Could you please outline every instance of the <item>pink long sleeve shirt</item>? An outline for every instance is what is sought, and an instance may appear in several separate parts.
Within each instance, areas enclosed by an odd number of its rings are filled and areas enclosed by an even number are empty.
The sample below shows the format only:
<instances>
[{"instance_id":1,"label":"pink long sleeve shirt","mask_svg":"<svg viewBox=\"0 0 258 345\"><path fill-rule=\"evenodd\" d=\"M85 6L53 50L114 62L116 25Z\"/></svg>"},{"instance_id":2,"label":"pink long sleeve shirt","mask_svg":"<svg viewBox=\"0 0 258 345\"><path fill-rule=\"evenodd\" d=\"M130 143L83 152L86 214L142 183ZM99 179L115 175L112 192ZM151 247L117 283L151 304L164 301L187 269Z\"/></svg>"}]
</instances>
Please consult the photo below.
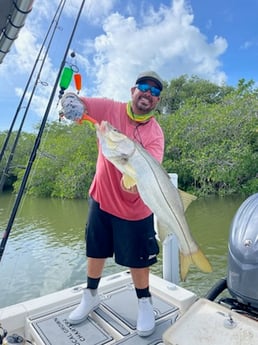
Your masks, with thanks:
<instances>
[{"instance_id":1,"label":"pink long sleeve shirt","mask_svg":"<svg viewBox=\"0 0 258 345\"><path fill-rule=\"evenodd\" d=\"M139 220L148 217L152 212L143 202L140 197L139 193L129 193L121 188L121 173L105 158L101 152L101 147L99 151L96 168L96 172L89 191L90 196L99 203L102 210L120 218L128 220ZM164 151L164 136L161 128L153 116L148 122L142 124L136 123L129 118L126 111L126 103L118 102L109 99L93 98L82 98L82 101L85 103L88 114L99 122L105 120L133 140L137 141L154 157L161 163Z\"/></svg>"}]
</instances>

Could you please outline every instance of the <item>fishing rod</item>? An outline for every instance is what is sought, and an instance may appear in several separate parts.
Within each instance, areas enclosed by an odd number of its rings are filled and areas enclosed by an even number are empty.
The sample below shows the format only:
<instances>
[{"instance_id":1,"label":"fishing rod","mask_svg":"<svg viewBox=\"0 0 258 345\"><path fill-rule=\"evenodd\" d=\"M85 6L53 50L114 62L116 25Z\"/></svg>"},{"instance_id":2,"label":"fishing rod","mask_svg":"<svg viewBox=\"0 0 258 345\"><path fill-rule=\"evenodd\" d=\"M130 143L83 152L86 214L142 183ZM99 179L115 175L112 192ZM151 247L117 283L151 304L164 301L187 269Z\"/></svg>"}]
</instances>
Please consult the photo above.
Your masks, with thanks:
<instances>
[{"instance_id":1,"label":"fishing rod","mask_svg":"<svg viewBox=\"0 0 258 345\"><path fill-rule=\"evenodd\" d=\"M46 42L51 31L51 29L56 20L57 13L59 12L59 9L63 0L61 0L51 23L46 34L42 44L37 56L31 72L28 80L24 89L23 94L21 98L17 108L11 124L4 143L0 153L0 164L7 146L14 126L21 108L23 102L28 89L32 78L36 68Z\"/></svg>"},{"instance_id":2,"label":"fishing rod","mask_svg":"<svg viewBox=\"0 0 258 345\"><path fill-rule=\"evenodd\" d=\"M54 23L56 23L44 54L43 58L41 62L39 71L36 78L31 94L23 116L18 130L13 144L6 164L3 170L0 181L0 192L2 192L4 187L5 182L8 175L9 168L11 163L13 159L14 154L26 117L37 86L46 59L53 39L58 26L59 21L66 2L66 0L61 0L58 7L53 19L50 25L49 29L41 47L38 57L36 60L33 70L30 76L29 80L23 93L23 95L16 112L11 128L12 128L14 124L19 112L24 98L31 80L32 76L34 73L35 69L43 48L48 37L51 29ZM4 147L2 151L3 153L7 146L11 133L10 129L9 134L6 139L6 143L4 143ZM1 152L0 161L3 155Z\"/></svg>"},{"instance_id":3,"label":"fishing rod","mask_svg":"<svg viewBox=\"0 0 258 345\"><path fill-rule=\"evenodd\" d=\"M54 98L61 74L66 62L66 60L76 29L86 0L82 0L82 2L74 24L64 55L54 85L51 95L44 114L37 136L35 140L33 148L21 183L18 193L16 197L15 203L10 216L6 229L3 234L0 246L0 261L1 261L5 248L6 244L12 228L13 223L21 201L26 185L33 163L36 157L36 154L40 144L41 139L47 120Z\"/></svg>"}]
</instances>

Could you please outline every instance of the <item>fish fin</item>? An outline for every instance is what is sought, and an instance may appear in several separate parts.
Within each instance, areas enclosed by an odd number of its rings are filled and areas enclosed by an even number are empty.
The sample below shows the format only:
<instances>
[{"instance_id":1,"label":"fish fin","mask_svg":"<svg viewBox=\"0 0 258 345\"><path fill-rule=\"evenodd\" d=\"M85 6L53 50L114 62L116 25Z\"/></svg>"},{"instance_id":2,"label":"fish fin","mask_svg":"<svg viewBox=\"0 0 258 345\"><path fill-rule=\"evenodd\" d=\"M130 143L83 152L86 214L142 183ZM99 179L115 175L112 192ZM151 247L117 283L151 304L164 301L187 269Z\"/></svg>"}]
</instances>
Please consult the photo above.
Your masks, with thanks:
<instances>
[{"instance_id":1,"label":"fish fin","mask_svg":"<svg viewBox=\"0 0 258 345\"><path fill-rule=\"evenodd\" d=\"M185 212L186 210L191 203L195 200L197 199L197 197L193 195L183 191L183 190L178 189L179 194L183 203L184 209Z\"/></svg>"},{"instance_id":2,"label":"fish fin","mask_svg":"<svg viewBox=\"0 0 258 345\"><path fill-rule=\"evenodd\" d=\"M136 183L135 179L134 179L128 175L124 174L123 174L122 178L123 184L126 189L130 189L132 187L136 185Z\"/></svg>"},{"instance_id":3,"label":"fish fin","mask_svg":"<svg viewBox=\"0 0 258 345\"><path fill-rule=\"evenodd\" d=\"M194 265L196 266L202 271L207 273L212 272L212 268L208 260L201 250L199 249L198 251L192 254L186 255L182 255L184 254L180 252L180 274L182 281L185 281L190 265Z\"/></svg>"},{"instance_id":4,"label":"fish fin","mask_svg":"<svg viewBox=\"0 0 258 345\"><path fill-rule=\"evenodd\" d=\"M157 218L156 225L156 233L157 233L156 237L159 241L163 243L165 240L167 236L170 232L167 225L163 223L161 223Z\"/></svg>"}]
</instances>

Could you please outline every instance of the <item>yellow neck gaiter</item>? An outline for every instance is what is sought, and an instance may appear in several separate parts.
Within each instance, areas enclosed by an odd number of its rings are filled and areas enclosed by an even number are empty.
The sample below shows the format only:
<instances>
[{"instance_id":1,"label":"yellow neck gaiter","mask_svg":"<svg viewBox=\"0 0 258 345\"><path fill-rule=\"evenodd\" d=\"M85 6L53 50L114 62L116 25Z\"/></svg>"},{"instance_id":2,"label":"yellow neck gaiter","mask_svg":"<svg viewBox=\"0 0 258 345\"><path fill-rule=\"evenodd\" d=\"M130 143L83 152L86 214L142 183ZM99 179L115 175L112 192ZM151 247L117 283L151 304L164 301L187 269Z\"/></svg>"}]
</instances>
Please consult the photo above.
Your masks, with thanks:
<instances>
[{"instance_id":1,"label":"yellow neck gaiter","mask_svg":"<svg viewBox=\"0 0 258 345\"><path fill-rule=\"evenodd\" d=\"M144 122L148 120L155 115L153 110L147 114L141 115L140 115L133 113L131 106L131 102L130 100L127 104L127 109L126 107L128 117L134 121L139 122Z\"/></svg>"}]
</instances>

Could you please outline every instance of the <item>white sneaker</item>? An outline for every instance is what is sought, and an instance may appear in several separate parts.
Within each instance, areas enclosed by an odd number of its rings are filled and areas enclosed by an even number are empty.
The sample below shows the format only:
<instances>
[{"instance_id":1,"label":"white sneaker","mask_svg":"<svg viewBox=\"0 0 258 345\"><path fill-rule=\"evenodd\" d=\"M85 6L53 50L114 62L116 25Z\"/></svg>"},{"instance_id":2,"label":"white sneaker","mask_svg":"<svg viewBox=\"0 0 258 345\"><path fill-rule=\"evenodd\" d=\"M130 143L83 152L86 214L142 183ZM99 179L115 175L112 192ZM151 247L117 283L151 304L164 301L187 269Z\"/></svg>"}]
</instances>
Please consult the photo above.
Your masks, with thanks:
<instances>
[{"instance_id":1,"label":"white sneaker","mask_svg":"<svg viewBox=\"0 0 258 345\"><path fill-rule=\"evenodd\" d=\"M88 317L89 313L98 307L100 302L99 295L96 293L94 296L91 289L84 289L80 304L78 306L75 310L72 311L68 317L68 321L72 324L78 324L84 321Z\"/></svg>"},{"instance_id":2,"label":"white sneaker","mask_svg":"<svg viewBox=\"0 0 258 345\"><path fill-rule=\"evenodd\" d=\"M138 309L137 328L137 332L139 336L144 337L151 335L154 332L155 328L155 317L152 302L150 297L146 297L148 298L140 298L138 301Z\"/></svg>"}]
</instances>

